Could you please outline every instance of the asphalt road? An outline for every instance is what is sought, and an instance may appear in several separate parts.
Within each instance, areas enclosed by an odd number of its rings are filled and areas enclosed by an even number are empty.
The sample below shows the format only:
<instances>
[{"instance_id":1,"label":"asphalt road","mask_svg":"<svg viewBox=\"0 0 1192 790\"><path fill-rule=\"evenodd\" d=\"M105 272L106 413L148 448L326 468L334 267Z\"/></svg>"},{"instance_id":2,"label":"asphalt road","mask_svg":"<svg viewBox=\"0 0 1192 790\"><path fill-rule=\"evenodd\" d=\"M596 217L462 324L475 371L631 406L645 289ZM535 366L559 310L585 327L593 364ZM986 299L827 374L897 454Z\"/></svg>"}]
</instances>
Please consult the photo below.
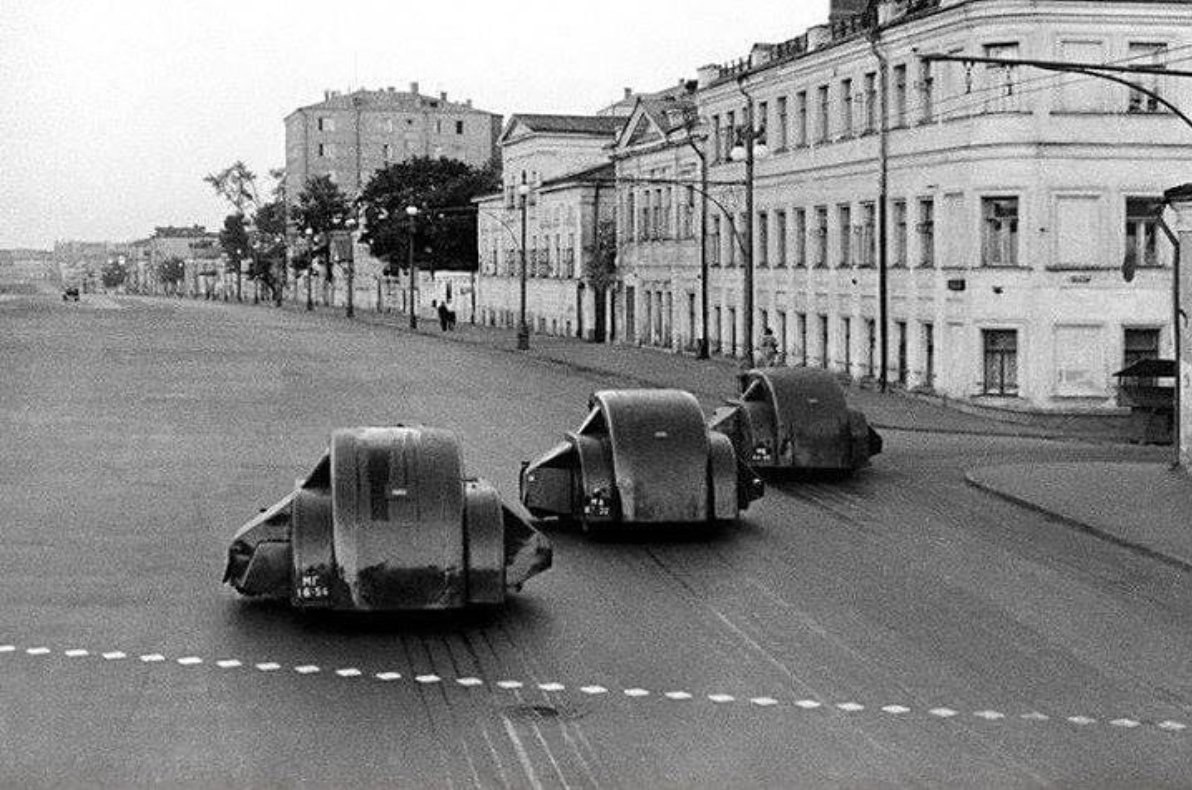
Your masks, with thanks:
<instances>
[{"instance_id":1,"label":"asphalt road","mask_svg":"<svg viewBox=\"0 0 1192 790\"><path fill-rule=\"evenodd\" d=\"M219 581L233 530L309 471L334 427L419 422L455 429L463 439L467 467L514 498L518 464L550 446L584 416L588 392L620 383L476 347L320 315L220 303L85 296L79 304L20 294L0 300L0 786L409 787L1192 787L1192 587L1183 573L968 488L961 477L966 467L1023 459L1158 458L1145 450L974 436L886 433L886 452L853 480L777 480L737 525L692 534L656 533L597 542L554 529L555 564L498 613L445 617L321 619L239 599Z\"/></svg>"}]
</instances>

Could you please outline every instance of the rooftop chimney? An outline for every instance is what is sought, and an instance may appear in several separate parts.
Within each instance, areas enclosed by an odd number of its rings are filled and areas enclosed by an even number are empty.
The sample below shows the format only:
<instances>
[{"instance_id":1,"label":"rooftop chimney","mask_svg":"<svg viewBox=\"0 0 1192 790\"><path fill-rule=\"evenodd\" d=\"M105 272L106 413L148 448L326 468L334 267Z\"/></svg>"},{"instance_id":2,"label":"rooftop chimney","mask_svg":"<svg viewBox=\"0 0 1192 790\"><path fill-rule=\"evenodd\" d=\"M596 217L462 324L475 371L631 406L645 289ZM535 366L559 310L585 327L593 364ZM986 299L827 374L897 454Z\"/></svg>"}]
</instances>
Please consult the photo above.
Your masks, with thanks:
<instances>
[{"instance_id":1,"label":"rooftop chimney","mask_svg":"<svg viewBox=\"0 0 1192 790\"><path fill-rule=\"evenodd\" d=\"M416 95L419 94L419 83L416 81L412 81L409 86L410 88L409 92Z\"/></svg>"},{"instance_id":2,"label":"rooftop chimney","mask_svg":"<svg viewBox=\"0 0 1192 790\"><path fill-rule=\"evenodd\" d=\"M447 92L443 91L441 92L440 93L440 99L443 103L447 102L447 96L448 96Z\"/></svg>"},{"instance_id":3,"label":"rooftop chimney","mask_svg":"<svg viewBox=\"0 0 1192 790\"><path fill-rule=\"evenodd\" d=\"M628 99L632 97L633 92L631 87L624 87L624 99Z\"/></svg>"}]
</instances>

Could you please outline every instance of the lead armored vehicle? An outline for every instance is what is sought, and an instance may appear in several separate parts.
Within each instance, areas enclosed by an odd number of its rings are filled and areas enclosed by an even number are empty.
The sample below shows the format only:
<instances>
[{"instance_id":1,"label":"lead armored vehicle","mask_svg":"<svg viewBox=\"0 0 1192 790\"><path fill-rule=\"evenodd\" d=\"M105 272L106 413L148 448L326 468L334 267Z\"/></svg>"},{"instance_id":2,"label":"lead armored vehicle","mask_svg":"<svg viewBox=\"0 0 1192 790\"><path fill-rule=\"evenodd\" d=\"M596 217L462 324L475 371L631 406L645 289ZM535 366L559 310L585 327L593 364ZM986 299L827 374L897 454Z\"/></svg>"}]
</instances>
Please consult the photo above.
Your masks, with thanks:
<instances>
[{"instance_id":1,"label":"lead armored vehicle","mask_svg":"<svg viewBox=\"0 0 1192 790\"><path fill-rule=\"evenodd\" d=\"M700 522L733 519L762 493L760 480L738 463L728 436L708 430L698 400L686 391L662 389L599 391L590 397L590 412L577 430L566 433L563 441L532 462L524 462L520 479L521 502L533 516L576 520L587 530L605 524Z\"/></svg>"},{"instance_id":2,"label":"lead armored vehicle","mask_svg":"<svg viewBox=\"0 0 1192 790\"><path fill-rule=\"evenodd\" d=\"M338 429L332 435L329 449L308 477L297 482L294 491L237 530L230 548L224 580L243 595L285 599L298 608L366 611L455 609L474 604L499 604L528 579L550 567L552 556L548 540L502 503L494 487L482 480L464 478L460 446L452 433L432 427L399 427Z\"/></svg>"}]
</instances>

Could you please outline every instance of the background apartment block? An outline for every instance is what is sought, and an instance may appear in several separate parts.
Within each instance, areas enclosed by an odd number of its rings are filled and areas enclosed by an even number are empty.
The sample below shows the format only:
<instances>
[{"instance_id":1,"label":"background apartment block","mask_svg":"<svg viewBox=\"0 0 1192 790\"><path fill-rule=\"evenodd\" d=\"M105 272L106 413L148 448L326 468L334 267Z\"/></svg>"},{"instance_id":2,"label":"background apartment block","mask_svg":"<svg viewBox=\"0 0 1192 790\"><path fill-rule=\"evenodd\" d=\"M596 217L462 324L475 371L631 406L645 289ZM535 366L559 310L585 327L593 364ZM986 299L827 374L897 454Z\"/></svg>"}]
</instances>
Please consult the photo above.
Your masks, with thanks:
<instances>
[{"instance_id":1,"label":"background apartment block","mask_svg":"<svg viewBox=\"0 0 1192 790\"><path fill-rule=\"evenodd\" d=\"M502 116L474 108L470 100L450 103L445 92L436 98L420 94L418 82L412 82L407 93L391 87L373 91L362 89L345 94L326 90L323 102L299 108L285 118L286 159L286 191L291 197L299 194L310 177L327 175L349 196L356 195L375 170L416 157L451 158L479 168L488 164L497 151L496 142L502 126Z\"/></svg>"}]
</instances>

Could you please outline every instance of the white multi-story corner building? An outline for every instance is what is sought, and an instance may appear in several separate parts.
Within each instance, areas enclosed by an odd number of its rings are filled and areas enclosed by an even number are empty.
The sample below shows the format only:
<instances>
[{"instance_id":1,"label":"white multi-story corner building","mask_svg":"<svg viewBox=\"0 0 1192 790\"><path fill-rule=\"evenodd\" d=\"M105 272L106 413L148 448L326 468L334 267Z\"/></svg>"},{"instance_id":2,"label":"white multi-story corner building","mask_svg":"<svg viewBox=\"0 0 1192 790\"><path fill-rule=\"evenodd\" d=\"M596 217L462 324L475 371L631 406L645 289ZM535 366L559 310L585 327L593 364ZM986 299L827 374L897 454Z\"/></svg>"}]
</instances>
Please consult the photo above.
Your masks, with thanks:
<instances>
[{"instance_id":1,"label":"white multi-story corner building","mask_svg":"<svg viewBox=\"0 0 1192 790\"><path fill-rule=\"evenodd\" d=\"M754 174L755 335L772 326L789 363L828 367L857 379L881 377L883 363L889 383L997 407L1070 411L1109 409L1115 404L1114 372L1140 356L1171 355L1171 251L1155 217L1163 190L1192 176L1192 130L1145 93L1089 76L923 59L930 54L1097 63L1178 65L1192 60L1192 5L1177 1L1098 2L1091 0L883 0L870 15L834 13L833 21L777 45L757 45L743 62L702 68L696 99L711 181L707 236L710 260L708 330L713 351L736 355L741 351L745 164L730 157L750 104L760 143ZM685 348L701 333L698 226L691 231L699 159L686 141L689 129L655 128L653 141L632 130L644 115L658 127L658 113L639 106L617 147L619 270L626 286L622 340ZM1192 108L1192 80L1129 74L1177 106ZM886 213L884 250L879 225L884 191ZM878 295L883 268L887 287L886 311ZM1138 270L1130 283L1122 277L1126 260Z\"/></svg>"},{"instance_id":2,"label":"white multi-story corner building","mask_svg":"<svg viewBox=\"0 0 1192 790\"><path fill-rule=\"evenodd\" d=\"M526 266L526 321L531 331L599 339L604 322L585 276L585 263L599 252L599 221L612 219L614 199L607 149L625 119L618 116L588 116L514 114L500 137L503 167L503 194L477 199L479 268L476 289L478 319L488 325L516 327L520 320L523 223Z\"/></svg>"}]
</instances>

